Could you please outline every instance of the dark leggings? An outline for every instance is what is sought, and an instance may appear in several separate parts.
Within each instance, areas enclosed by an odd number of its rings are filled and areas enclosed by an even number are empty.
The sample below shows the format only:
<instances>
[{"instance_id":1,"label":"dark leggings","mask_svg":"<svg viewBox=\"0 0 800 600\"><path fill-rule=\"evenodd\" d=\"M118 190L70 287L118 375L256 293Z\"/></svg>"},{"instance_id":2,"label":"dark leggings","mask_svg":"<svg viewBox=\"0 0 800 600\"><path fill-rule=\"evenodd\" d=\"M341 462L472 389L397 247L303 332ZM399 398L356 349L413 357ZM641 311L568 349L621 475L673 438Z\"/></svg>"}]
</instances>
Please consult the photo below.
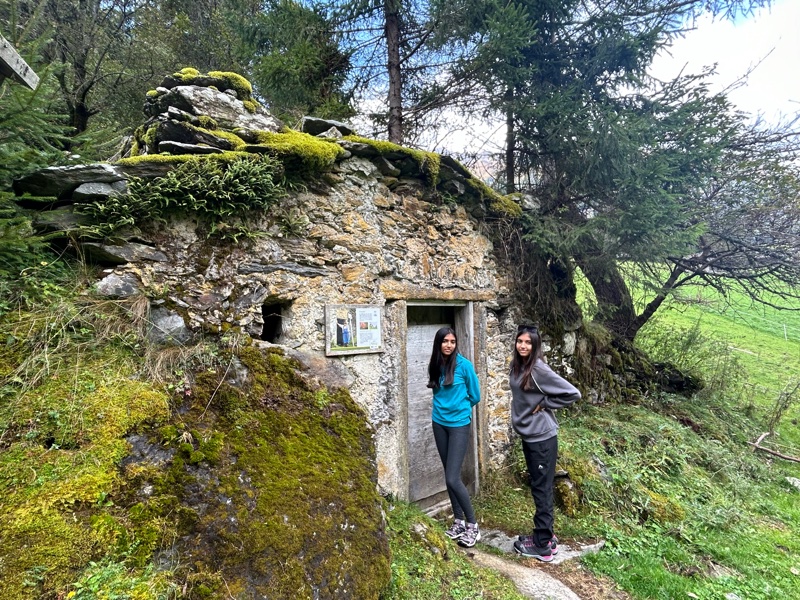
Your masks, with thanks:
<instances>
[{"instance_id":1,"label":"dark leggings","mask_svg":"<svg viewBox=\"0 0 800 600\"><path fill-rule=\"evenodd\" d=\"M536 508L533 533L535 546L545 547L553 536L554 516L553 512L554 498L554 479L558 448L557 436L543 441L531 443L522 441L522 447L530 477L531 492Z\"/></svg>"},{"instance_id":2,"label":"dark leggings","mask_svg":"<svg viewBox=\"0 0 800 600\"><path fill-rule=\"evenodd\" d=\"M459 427L448 427L432 422L435 443L445 471L445 481L453 512L454 518L463 519L470 523L477 523L468 492L461 478L461 469L468 448L470 435L470 424Z\"/></svg>"}]
</instances>

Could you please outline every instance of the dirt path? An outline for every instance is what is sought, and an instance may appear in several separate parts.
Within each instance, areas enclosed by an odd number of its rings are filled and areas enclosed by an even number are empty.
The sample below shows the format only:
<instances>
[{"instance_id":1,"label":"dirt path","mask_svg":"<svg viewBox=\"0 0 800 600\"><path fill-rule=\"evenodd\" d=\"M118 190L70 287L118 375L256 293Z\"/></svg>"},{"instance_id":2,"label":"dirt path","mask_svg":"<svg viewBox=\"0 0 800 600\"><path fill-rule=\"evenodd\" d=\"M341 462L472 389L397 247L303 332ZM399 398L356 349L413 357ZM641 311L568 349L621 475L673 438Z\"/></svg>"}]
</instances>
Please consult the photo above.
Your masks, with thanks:
<instances>
[{"instance_id":1,"label":"dirt path","mask_svg":"<svg viewBox=\"0 0 800 600\"><path fill-rule=\"evenodd\" d=\"M533 600L630 600L630 596L620 590L609 580L597 577L582 567L576 559L588 553L600 551L604 543L586 545L559 543L559 553L551 563L543 563L531 558L522 558L516 555L513 550L514 539L499 531L482 532L482 543L500 550L504 555L499 555L474 548L465 553L478 565L495 570L510 579L522 595Z\"/></svg>"}]
</instances>

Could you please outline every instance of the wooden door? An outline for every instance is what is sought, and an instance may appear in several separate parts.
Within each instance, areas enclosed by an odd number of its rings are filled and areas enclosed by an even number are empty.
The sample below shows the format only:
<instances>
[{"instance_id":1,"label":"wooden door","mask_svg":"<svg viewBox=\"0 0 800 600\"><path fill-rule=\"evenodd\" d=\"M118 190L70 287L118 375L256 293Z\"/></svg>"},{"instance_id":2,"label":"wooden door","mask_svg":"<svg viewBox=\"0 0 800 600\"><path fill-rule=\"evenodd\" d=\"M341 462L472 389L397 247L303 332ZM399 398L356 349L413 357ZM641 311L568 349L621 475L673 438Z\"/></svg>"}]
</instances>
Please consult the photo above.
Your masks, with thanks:
<instances>
[{"instance_id":1,"label":"wooden door","mask_svg":"<svg viewBox=\"0 0 800 600\"><path fill-rule=\"evenodd\" d=\"M409 500L416 502L421 508L435 510L441 505L448 507L449 503L444 478L444 472L433 437L431 420L432 402L432 392L427 386L427 368L436 331L442 327L454 327L454 321L464 321L458 317L458 307L409 307L406 348L407 352L408 428ZM462 478L471 493L475 493L475 456L474 445L475 427L473 422L473 439L464 462ZM459 345L462 345L462 335L459 331ZM468 355L461 347L461 354Z\"/></svg>"}]
</instances>

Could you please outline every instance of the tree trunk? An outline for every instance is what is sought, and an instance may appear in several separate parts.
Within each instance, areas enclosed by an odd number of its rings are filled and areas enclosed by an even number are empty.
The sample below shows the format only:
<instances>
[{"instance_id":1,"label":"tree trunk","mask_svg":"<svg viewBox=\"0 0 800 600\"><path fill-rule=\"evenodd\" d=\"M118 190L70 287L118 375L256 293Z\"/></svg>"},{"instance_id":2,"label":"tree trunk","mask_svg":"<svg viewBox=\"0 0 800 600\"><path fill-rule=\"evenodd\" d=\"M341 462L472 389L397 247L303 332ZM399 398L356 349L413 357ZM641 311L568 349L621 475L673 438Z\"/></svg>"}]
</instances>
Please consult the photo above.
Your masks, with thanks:
<instances>
[{"instance_id":1,"label":"tree trunk","mask_svg":"<svg viewBox=\"0 0 800 600\"><path fill-rule=\"evenodd\" d=\"M508 194L515 192L515 140L514 117L513 109L511 103L513 99L513 89L509 88L505 93L506 109L506 122L507 126L505 156L506 192Z\"/></svg>"},{"instance_id":2,"label":"tree trunk","mask_svg":"<svg viewBox=\"0 0 800 600\"><path fill-rule=\"evenodd\" d=\"M389 108L388 131L389 141L399 144L403 143L402 118L402 85L400 63L400 31L399 4L398 0L384 0L385 31L388 59L389 91L388 98Z\"/></svg>"},{"instance_id":3,"label":"tree trunk","mask_svg":"<svg viewBox=\"0 0 800 600\"><path fill-rule=\"evenodd\" d=\"M678 280L684 272L682 268L675 266L669 277L664 283L656 296L650 301L642 312L634 320L632 325L633 329L633 337L640 330L655 313L657 309L661 306L668 296L668 295L676 286Z\"/></svg>"},{"instance_id":4,"label":"tree trunk","mask_svg":"<svg viewBox=\"0 0 800 600\"><path fill-rule=\"evenodd\" d=\"M632 341L638 329L635 327L636 315L632 299L626 283L619 271L615 262L600 254L595 244L588 240L582 240L583 253L575 256L576 261L593 288L598 305L598 313L596 318L612 332L627 340Z\"/></svg>"}]
</instances>

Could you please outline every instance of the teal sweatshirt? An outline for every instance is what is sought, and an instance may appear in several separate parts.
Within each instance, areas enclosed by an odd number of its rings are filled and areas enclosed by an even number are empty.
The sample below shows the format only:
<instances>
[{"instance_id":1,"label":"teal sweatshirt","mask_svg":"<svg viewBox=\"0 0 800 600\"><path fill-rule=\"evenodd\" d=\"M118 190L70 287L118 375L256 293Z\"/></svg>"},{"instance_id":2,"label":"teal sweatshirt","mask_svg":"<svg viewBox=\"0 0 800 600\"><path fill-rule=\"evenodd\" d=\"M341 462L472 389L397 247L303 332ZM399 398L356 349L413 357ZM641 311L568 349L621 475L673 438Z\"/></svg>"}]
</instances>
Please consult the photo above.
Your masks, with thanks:
<instances>
[{"instance_id":1,"label":"teal sweatshirt","mask_svg":"<svg viewBox=\"0 0 800 600\"><path fill-rule=\"evenodd\" d=\"M468 425L471 421L471 408L480 401L480 391L479 382L472 363L461 355L457 353L453 384L448 386L443 386L444 376L440 380L440 386L433 391L433 401L432 420L436 423L448 427L457 427Z\"/></svg>"}]
</instances>

